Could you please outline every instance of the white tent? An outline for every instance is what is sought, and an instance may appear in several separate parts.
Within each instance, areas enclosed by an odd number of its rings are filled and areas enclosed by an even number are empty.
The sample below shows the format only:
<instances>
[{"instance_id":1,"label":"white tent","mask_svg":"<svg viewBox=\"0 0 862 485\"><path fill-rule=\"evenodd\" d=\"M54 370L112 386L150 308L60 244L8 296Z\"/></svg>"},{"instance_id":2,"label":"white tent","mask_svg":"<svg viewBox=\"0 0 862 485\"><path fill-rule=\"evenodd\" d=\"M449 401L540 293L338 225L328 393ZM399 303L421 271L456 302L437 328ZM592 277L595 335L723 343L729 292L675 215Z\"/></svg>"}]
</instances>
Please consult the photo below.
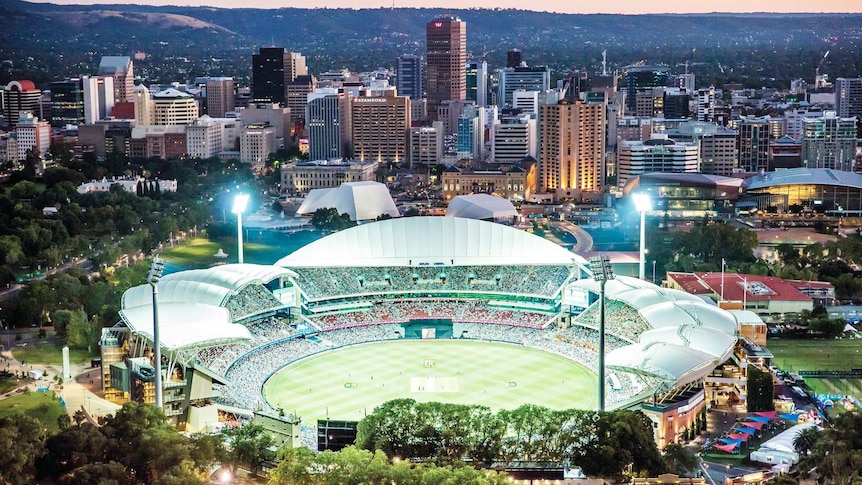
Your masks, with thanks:
<instances>
[{"instance_id":1,"label":"white tent","mask_svg":"<svg viewBox=\"0 0 862 485\"><path fill-rule=\"evenodd\" d=\"M512 202L506 199L488 194L473 194L469 195L458 196L452 199L446 211L446 216L485 220L489 220L510 219L519 215Z\"/></svg>"},{"instance_id":2,"label":"white tent","mask_svg":"<svg viewBox=\"0 0 862 485\"><path fill-rule=\"evenodd\" d=\"M373 220L384 214L395 217L400 215L388 190L384 184L370 181L344 183L337 188L311 190L295 214L302 216L311 215L320 208L335 208L339 214L347 213L353 221L368 220Z\"/></svg>"}]
</instances>

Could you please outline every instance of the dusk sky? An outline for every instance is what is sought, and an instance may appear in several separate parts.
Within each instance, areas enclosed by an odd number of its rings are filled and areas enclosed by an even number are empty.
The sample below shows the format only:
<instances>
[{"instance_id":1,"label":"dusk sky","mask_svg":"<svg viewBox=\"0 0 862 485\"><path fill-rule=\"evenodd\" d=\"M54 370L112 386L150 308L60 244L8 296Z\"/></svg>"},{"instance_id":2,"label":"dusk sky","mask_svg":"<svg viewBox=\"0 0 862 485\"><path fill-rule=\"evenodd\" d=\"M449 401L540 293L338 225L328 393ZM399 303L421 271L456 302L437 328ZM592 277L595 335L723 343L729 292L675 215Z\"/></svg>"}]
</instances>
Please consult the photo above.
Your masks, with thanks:
<instances>
[{"instance_id":1,"label":"dusk sky","mask_svg":"<svg viewBox=\"0 0 862 485\"><path fill-rule=\"evenodd\" d=\"M521 0L503 0L481 1L473 0L453 1L395 0L395 7L464 8L515 8L524 9L531 6L533 10L569 13L623 13L628 14L665 13L740 12L778 12L782 13L799 12L862 12L862 1L858 0L770 0L755 2L748 0L728 0L721 2L693 2L689 0L670 0L659 2L650 2L642 0L618 0L607 2L600 1L548 0L535 4ZM288 7L311 8L321 7L336 8L368 8L389 7L393 6L393 1L369 0L296 0L289 2L274 0L259 0L252 2L237 2L233 0L150 0L144 1L112 0L108 3L121 4L173 5L198 6L275 8ZM66 4L92 4L107 3L103 1L71 0L54 0L49 3Z\"/></svg>"}]
</instances>

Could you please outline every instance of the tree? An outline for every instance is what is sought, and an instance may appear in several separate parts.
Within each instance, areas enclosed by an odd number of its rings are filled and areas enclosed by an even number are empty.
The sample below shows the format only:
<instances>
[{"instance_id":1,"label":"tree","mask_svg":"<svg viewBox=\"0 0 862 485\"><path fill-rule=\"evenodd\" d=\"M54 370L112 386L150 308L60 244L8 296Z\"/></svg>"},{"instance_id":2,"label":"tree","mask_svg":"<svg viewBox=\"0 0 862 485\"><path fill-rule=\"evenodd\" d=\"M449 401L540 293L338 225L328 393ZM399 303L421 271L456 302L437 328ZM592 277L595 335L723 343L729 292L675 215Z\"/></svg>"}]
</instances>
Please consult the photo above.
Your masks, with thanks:
<instances>
[{"instance_id":1,"label":"tree","mask_svg":"<svg viewBox=\"0 0 862 485\"><path fill-rule=\"evenodd\" d=\"M31 199L38 195L38 186L32 181L25 180L17 183L10 188L10 195L16 199Z\"/></svg>"},{"instance_id":2,"label":"tree","mask_svg":"<svg viewBox=\"0 0 862 485\"><path fill-rule=\"evenodd\" d=\"M239 427L228 428L223 434L226 441L227 450L225 459L234 473L241 464L249 466L253 476L263 463L272 459L276 456L270 449L274 443L272 437L266 433L263 427L259 425L248 425Z\"/></svg>"},{"instance_id":3,"label":"tree","mask_svg":"<svg viewBox=\"0 0 862 485\"><path fill-rule=\"evenodd\" d=\"M697 456L680 443L673 443L666 446L663 452L663 458L667 470L681 476L686 476L693 472L697 467L699 463Z\"/></svg>"},{"instance_id":4,"label":"tree","mask_svg":"<svg viewBox=\"0 0 862 485\"><path fill-rule=\"evenodd\" d=\"M39 420L23 415L17 415L0 420L0 483L8 483L12 485L22 485L32 483L35 470L35 463L44 453L44 447L46 436L46 431L43 424Z\"/></svg>"},{"instance_id":5,"label":"tree","mask_svg":"<svg viewBox=\"0 0 862 485\"><path fill-rule=\"evenodd\" d=\"M820 430L815 426L811 426L800 431L794 438L792 442L795 450L801 454L807 456L814 447L820 436Z\"/></svg>"},{"instance_id":6,"label":"tree","mask_svg":"<svg viewBox=\"0 0 862 485\"><path fill-rule=\"evenodd\" d=\"M755 366L748 366L748 389L747 410L750 412L768 411L773 409L773 382L771 374L761 370Z\"/></svg>"},{"instance_id":7,"label":"tree","mask_svg":"<svg viewBox=\"0 0 862 485\"><path fill-rule=\"evenodd\" d=\"M46 443L46 454L38 461L38 469L41 476L55 480L72 471L88 464L104 460L108 441L98 428L87 423L69 427L48 439Z\"/></svg>"}]
</instances>

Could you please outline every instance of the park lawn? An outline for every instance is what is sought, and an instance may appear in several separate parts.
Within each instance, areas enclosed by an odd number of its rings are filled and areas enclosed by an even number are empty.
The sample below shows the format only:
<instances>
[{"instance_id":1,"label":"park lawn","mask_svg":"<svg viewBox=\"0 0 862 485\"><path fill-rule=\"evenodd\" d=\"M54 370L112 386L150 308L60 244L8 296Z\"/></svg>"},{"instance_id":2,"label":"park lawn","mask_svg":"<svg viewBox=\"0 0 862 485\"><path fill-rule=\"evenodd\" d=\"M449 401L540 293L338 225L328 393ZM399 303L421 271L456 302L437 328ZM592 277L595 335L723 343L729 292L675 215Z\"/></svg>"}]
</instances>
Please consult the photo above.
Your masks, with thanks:
<instances>
[{"instance_id":1,"label":"park lawn","mask_svg":"<svg viewBox=\"0 0 862 485\"><path fill-rule=\"evenodd\" d=\"M221 238L215 241L204 238L191 238L174 247L165 249L159 256L169 262L182 268L197 269L209 267L216 263L237 263L237 242L235 238ZM278 249L273 245L256 242L243 241L244 262L260 262L267 261L274 262L272 253ZM213 256L220 250L228 254L228 258L218 259Z\"/></svg>"},{"instance_id":2,"label":"park lawn","mask_svg":"<svg viewBox=\"0 0 862 485\"><path fill-rule=\"evenodd\" d=\"M66 409L55 396L53 391L47 392L35 392L23 393L6 399L0 400L0 419L20 414L26 415L38 419L52 434L59 431L58 420L59 416L66 414Z\"/></svg>"},{"instance_id":3,"label":"park lawn","mask_svg":"<svg viewBox=\"0 0 862 485\"><path fill-rule=\"evenodd\" d=\"M16 388L18 384L18 380L14 377L9 377L5 378L0 378L0 394L4 394Z\"/></svg>"},{"instance_id":4,"label":"park lawn","mask_svg":"<svg viewBox=\"0 0 862 485\"><path fill-rule=\"evenodd\" d=\"M801 370L848 370L862 368L862 340L854 339L830 340L808 340L768 339L766 347L774 355L773 364L787 372L793 372Z\"/></svg>"},{"instance_id":5,"label":"park lawn","mask_svg":"<svg viewBox=\"0 0 862 485\"><path fill-rule=\"evenodd\" d=\"M17 361L32 364L37 364L58 366L62 365L62 349L63 345L51 343L31 343L23 347L13 347L12 354ZM82 349L70 349L70 361L71 365L89 362L90 359L98 355Z\"/></svg>"},{"instance_id":6,"label":"park lawn","mask_svg":"<svg viewBox=\"0 0 862 485\"><path fill-rule=\"evenodd\" d=\"M597 376L575 361L536 349L509 344L454 340L438 340L432 341L408 340L350 346L320 353L289 365L276 373L264 385L263 396L273 407L300 416L305 423L313 426L317 419L359 420L377 406L392 399L411 398L420 402L435 401L462 404L482 404L496 412L501 409L513 409L523 404L534 404L555 409L594 409L597 402Z\"/></svg>"}]
</instances>

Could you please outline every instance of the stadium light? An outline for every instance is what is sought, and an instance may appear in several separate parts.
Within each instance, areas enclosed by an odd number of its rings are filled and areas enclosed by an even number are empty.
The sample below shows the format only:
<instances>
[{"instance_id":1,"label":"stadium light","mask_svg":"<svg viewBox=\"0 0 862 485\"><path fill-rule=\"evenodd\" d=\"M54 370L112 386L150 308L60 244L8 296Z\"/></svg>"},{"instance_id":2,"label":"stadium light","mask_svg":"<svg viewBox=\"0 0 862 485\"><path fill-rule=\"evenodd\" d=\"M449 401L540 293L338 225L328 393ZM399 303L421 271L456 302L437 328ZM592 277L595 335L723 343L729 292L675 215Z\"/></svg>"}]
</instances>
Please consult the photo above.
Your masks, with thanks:
<instances>
[{"instance_id":1,"label":"stadium light","mask_svg":"<svg viewBox=\"0 0 862 485\"><path fill-rule=\"evenodd\" d=\"M238 251L238 263L244 263L243 246L242 221L242 213L246 210L249 200L249 195L245 194L237 194L234 198L231 212L237 216Z\"/></svg>"},{"instance_id":2,"label":"stadium light","mask_svg":"<svg viewBox=\"0 0 862 485\"><path fill-rule=\"evenodd\" d=\"M640 215L640 227L639 260L639 277L641 280L645 280L645 256L646 252L645 247L645 214L652 209L652 201L649 195L642 192L632 194L632 199L636 209Z\"/></svg>"},{"instance_id":3,"label":"stadium light","mask_svg":"<svg viewBox=\"0 0 862 485\"><path fill-rule=\"evenodd\" d=\"M157 408L162 409L163 407L161 370L161 358L159 329L158 310L158 283L164 271L165 261L156 255L153 259L147 278L147 282L151 285L152 291L153 327L153 345L155 369L155 403Z\"/></svg>"},{"instance_id":4,"label":"stadium light","mask_svg":"<svg viewBox=\"0 0 862 485\"><path fill-rule=\"evenodd\" d=\"M600 312L599 315L599 349L598 362L599 384L598 411L601 412L605 410L605 382L606 378L605 373L605 285L607 281L614 279L614 274L608 256L596 256L589 259L593 279L599 283Z\"/></svg>"}]
</instances>

